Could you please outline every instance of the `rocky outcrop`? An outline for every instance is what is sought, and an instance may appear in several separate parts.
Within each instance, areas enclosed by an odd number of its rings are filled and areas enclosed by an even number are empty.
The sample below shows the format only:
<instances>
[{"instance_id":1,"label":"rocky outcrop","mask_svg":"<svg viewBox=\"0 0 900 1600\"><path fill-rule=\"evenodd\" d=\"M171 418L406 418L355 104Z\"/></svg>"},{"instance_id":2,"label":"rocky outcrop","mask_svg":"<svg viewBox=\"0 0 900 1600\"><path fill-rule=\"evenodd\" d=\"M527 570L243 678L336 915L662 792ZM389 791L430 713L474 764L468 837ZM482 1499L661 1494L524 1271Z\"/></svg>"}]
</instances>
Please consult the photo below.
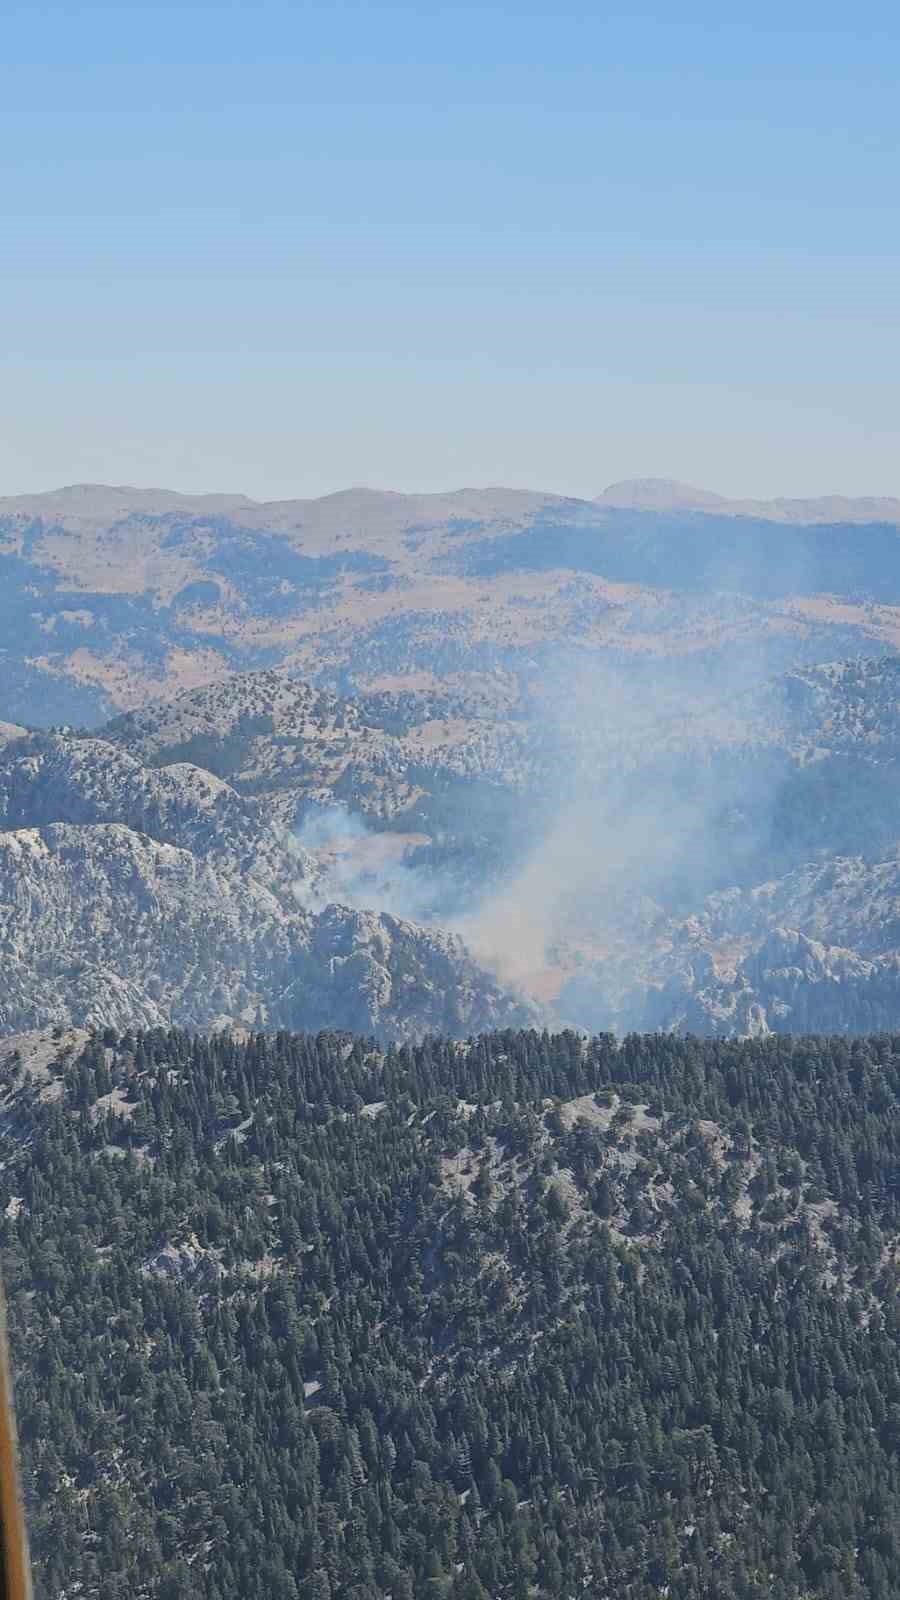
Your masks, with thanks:
<instances>
[{"instance_id":1,"label":"rocky outcrop","mask_svg":"<svg viewBox=\"0 0 900 1600\"><path fill-rule=\"evenodd\" d=\"M215 1284L224 1273L224 1268L211 1250L201 1248L195 1239L178 1245L171 1243L164 1245L142 1264L141 1271L147 1277L158 1277L207 1285Z\"/></svg>"},{"instance_id":2,"label":"rocky outcrop","mask_svg":"<svg viewBox=\"0 0 900 1600\"><path fill-rule=\"evenodd\" d=\"M506 1024L502 1019L512 1011L532 1025L543 1018L539 1007L520 998L511 1002L501 986L477 966L459 938L435 928L424 928L391 916L333 905L311 920L308 946L296 984L281 1000L285 1018L293 1027L295 1013L316 1017L318 1026L329 1026L336 1015L342 1016L342 1025L358 1032L406 1036L426 1031L458 1037Z\"/></svg>"},{"instance_id":3,"label":"rocky outcrop","mask_svg":"<svg viewBox=\"0 0 900 1600\"><path fill-rule=\"evenodd\" d=\"M201 854L229 850L236 841L266 820L257 804L242 797L210 772L186 763L153 770L114 743L97 738L75 738L40 734L21 737L0 750L0 827L11 830L55 823L87 824L121 822L157 840L189 848Z\"/></svg>"},{"instance_id":4,"label":"rocky outcrop","mask_svg":"<svg viewBox=\"0 0 900 1600\"><path fill-rule=\"evenodd\" d=\"M49 1024L128 1027L176 1024L202 1028L231 1025L351 1028L383 1037L410 1038L426 1032L462 1033L534 1020L535 1010L507 993L473 962L458 939L390 917L333 906L307 910L304 890L315 877L312 861L278 826L264 802L237 795L227 783L187 763L155 771L104 740L45 737L15 742L0 758L0 1029L8 1033Z\"/></svg>"},{"instance_id":5,"label":"rocky outcrop","mask_svg":"<svg viewBox=\"0 0 900 1600\"><path fill-rule=\"evenodd\" d=\"M855 951L808 939L795 930L777 929L729 976L707 971L703 979L695 972L695 984L671 982L648 1008L647 1023L703 1034L749 1037L768 1032L817 1033L859 1033L895 1026L900 1009L900 952L892 951L869 961Z\"/></svg>"}]
</instances>

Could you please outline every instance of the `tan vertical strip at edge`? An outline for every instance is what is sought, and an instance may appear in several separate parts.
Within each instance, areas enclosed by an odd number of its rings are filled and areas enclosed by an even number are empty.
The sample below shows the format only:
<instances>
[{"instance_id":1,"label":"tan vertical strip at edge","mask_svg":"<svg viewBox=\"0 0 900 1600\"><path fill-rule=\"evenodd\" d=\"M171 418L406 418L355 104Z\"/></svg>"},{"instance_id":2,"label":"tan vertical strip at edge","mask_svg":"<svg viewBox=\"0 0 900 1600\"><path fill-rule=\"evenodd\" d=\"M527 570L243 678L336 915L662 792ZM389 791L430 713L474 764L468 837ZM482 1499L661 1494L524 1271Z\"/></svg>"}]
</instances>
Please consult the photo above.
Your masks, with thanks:
<instances>
[{"instance_id":1,"label":"tan vertical strip at edge","mask_svg":"<svg viewBox=\"0 0 900 1600\"><path fill-rule=\"evenodd\" d=\"M0 1513L2 1517L3 1579L2 1600L33 1600L27 1538L19 1477L17 1440L8 1349L5 1301L0 1287Z\"/></svg>"}]
</instances>

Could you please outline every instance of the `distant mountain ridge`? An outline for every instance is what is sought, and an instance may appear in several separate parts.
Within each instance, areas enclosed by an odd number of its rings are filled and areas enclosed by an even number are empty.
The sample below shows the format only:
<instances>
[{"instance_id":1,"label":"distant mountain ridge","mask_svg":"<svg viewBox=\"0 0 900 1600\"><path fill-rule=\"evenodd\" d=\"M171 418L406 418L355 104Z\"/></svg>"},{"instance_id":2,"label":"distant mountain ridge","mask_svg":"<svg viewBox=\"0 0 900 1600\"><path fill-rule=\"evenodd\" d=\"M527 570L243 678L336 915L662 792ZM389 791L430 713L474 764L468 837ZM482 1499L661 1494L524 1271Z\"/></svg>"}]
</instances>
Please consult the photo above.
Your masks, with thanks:
<instances>
[{"instance_id":1,"label":"distant mountain ridge","mask_svg":"<svg viewBox=\"0 0 900 1600\"><path fill-rule=\"evenodd\" d=\"M261 501L242 494L181 492L161 488L83 483L27 494L0 497L0 518L53 516L65 524L70 520L102 520L112 516L157 516L178 513L230 513L249 525L326 529L361 514L376 522L408 524L424 518L437 524L455 516L514 519L538 508L566 508L592 504L619 509L712 511L782 522L900 522L900 496L849 496L838 494L812 496L734 497L668 478L646 477L611 483L591 501L550 491L529 490L500 485L483 487L466 486L445 491L409 492L353 486L316 497Z\"/></svg>"},{"instance_id":2,"label":"distant mountain ridge","mask_svg":"<svg viewBox=\"0 0 900 1600\"><path fill-rule=\"evenodd\" d=\"M769 499L733 498L666 478L622 480L609 486L596 499L595 504L612 508L663 512L675 510L688 510L754 518L787 524L886 523L900 525L900 497L847 496L835 495L812 497L776 497Z\"/></svg>"}]
</instances>

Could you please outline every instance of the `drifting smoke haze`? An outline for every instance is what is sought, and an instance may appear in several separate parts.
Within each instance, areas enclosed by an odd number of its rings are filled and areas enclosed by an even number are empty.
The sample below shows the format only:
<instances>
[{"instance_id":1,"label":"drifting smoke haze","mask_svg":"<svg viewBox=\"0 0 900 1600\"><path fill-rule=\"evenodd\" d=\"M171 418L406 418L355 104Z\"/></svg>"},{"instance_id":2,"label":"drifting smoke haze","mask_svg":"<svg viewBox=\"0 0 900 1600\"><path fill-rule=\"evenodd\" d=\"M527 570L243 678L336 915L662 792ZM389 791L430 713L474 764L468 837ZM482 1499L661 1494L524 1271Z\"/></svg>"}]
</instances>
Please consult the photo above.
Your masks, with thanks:
<instances>
[{"instance_id":1,"label":"drifting smoke haze","mask_svg":"<svg viewBox=\"0 0 900 1600\"><path fill-rule=\"evenodd\" d=\"M703 915L707 896L723 891L747 892L814 856L826 824L814 816L800 841L783 840L779 807L797 771L772 730L791 715L774 684L786 670L832 658L825 635L783 635L775 620L762 644L758 613L743 626L747 604L738 593L713 591L670 600L654 657L557 649L529 662L527 736L534 759L531 780L517 789L518 810L502 833L499 857L479 871L476 838L480 825L462 803L452 827L455 850L467 853L468 871L442 872L440 840L376 830L342 804L309 812L296 840L316 860L318 876L302 885L301 896L313 910L333 901L422 923L437 923L461 936L478 961L506 984L553 1007L562 1020L590 1027L643 1026L645 1002L662 981L652 962L684 942L690 919ZM722 646L697 652L679 647L679 624L692 636L696 610L721 621ZM789 574L803 588L794 551Z\"/></svg>"},{"instance_id":2,"label":"drifting smoke haze","mask_svg":"<svg viewBox=\"0 0 900 1600\"><path fill-rule=\"evenodd\" d=\"M685 912L705 893L743 879L765 843L776 775L769 764L754 763L740 747L712 761L702 746L717 724L720 738L727 735L730 706L738 689L725 683L720 713L712 696L692 729L683 708L697 688L692 676L661 660L657 681L598 668L593 682L582 682L560 710L558 725L568 728L568 757L562 761L552 822L536 848L498 890L489 893L456 925L481 961L507 980L551 996L547 968L556 968L564 946L595 963L614 958L638 937L650 937L672 910Z\"/></svg>"},{"instance_id":3,"label":"drifting smoke haze","mask_svg":"<svg viewBox=\"0 0 900 1600\"><path fill-rule=\"evenodd\" d=\"M648 672L582 660L561 662L546 674L537 737L549 749L539 797L522 792L519 830L510 830L505 871L470 884L461 909L458 882L434 867L404 858L423 838L376 830L341 803L309 811L295 841L315 862L314 874L297 885L298 898L313 912L334 901L420 923L438 923L461 936L479 961L507 985L545 1002L557 1003L566 1021L610 1024L608 982L622 985L621 964L636 945L665 939L668 918L696 910L707 892L750 880L765 856L781 769L748 750L743 732L746 714L734 710L766 675L766 661L686 667L662 659ZM525 849L537 807L547 819L535 846ZM467 817L461 814L458 833L466 835ZM552 687L562 679L565 694Z\"/></svg>"},{"instance_id":4,"label":"drifting smoke haze","mask_svg":"<svg viewBox=\"0 0 900 1600\"><path fill-rule=\"evenodd\" d=\"M403 859L410 842L406 837L371 828L364 819L339 803L311 808L293 837L295 845L316 864L311 875L295 883L295 894L307 910L318 912L334 902L357 909L383 912L408 922L433 923L445 890L441 876L410 865Z\"/></svg>"},{"instance_id":5,"label":"drifting smoke haze","mask_svg":"<svg viewBox=\"0 0 900 1600\"><path fill-rule=\"evenodd\" d=\"M769 529L763 542L741 539L740 555L727 556L727 537L704 573L686 546L693 568L690 591L648 601L645 646L652 641L654 655L593 656L568 649L545 664L536 691L537 720L552 751L550 821L539 843L496 890L488 892L456 925L480 960L505 979L558 1004L565 1019L594 1027L612 1025L613 992L634 979L634 950L666 942L672 918L691 915L711 891L758 881L770 870L776 809L787 765L754 743L755 702L763 685L803 661L823 659L820 644L809 654L773 626L762 643L754 594L805 592L809 575L802 541L782 539L775 556ZM679 647L701 620L721 626L723 646L694 653Z\"/></svg>"}]
</instances>

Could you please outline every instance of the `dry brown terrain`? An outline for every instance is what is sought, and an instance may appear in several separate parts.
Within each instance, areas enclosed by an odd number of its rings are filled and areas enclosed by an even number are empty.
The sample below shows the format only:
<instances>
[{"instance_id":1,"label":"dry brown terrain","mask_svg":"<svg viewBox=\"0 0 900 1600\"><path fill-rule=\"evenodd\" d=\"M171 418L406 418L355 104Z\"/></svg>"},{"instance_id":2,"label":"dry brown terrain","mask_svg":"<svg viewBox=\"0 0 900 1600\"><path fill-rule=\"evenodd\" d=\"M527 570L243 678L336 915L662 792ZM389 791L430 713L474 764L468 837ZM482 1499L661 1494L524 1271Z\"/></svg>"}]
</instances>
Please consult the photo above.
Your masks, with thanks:
<instances>
[{"instance_id":1,"label":"dry brown terrain","mask_svg":"<svg viewBox=\"0 0 900 1600\"><path fill-rule=\"evenodd\" d=\"M502 488L414 496L355 488L317 500L259 504L238 496L187 497L164 491L82 485L42 495L0 499L0 576L10 597L9 647L26 685L0 712L13 720L40 719L41 692L70 687L99 722L104 714L225 678L231 672L272 666L336 685L420 694L501 666L517 672L530 653L570 647L640 659L691 658L771 644L822 659L900 642L900 606L864 602L857 594L801 593L778 599L675 595L663 585L617 581L564 563L535 570L503 570L509 541L543 527L553 551L553 530L613 527L602 519L626 515L715 514L737 527L748 517L786 525L900 523L900 501L727 502L704 492L652 480L612 487L594 503ZM489 551L495 548L505 553L492 572Z\"/></svg>"}]
</instances>

